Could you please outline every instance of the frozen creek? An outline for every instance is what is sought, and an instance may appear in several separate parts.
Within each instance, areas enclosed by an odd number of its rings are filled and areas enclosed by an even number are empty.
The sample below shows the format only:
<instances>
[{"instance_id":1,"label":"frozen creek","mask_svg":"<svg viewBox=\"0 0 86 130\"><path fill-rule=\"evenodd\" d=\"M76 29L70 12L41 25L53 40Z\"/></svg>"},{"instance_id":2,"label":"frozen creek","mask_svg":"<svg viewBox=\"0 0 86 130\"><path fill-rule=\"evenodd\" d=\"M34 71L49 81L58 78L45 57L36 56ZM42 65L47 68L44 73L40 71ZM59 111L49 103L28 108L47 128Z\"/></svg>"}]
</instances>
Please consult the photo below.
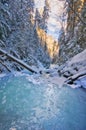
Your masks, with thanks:
<instances>
[{"instance_id":1,"label":"frozen creek","mask_svg":"<svg viewBox=\"0 0 86 130\"><path fill-rule=\"evenodd\" d=\"M86 128L86 91L80 88L76 89L73 89L67 86L66 86L59 88L59 85L55 85L48 83L44 82L39 84L34 84L28 80L28 75L15 76L10 74L9 76L5 76L0 78L0 130L85 130Z\"/></svg>"},{"instance_id":2,"label":"frozen creek","mask_svg":"<svg viewBox=\"0 0 86 130\"><path fill-rule=\"evenodd\" d=\"M86 90L81 88L73 89L66 85L65 84L62 88L63 81L60 79L58 80L52 77L49 79L44 74L43 76L45 77L34 77L30 75L15 74L15 77L13 74L9 74L9 75L1 77L0 78L0 130L86 130ZM48 34L52 35L55 39L58 39L59 32L61 27L58 19L60 15L59 13L61 13L62 3L58 2L58 0L49 0L50 2L51 10L50 15L48 21ZM39 10L44 7L43 2L44 4L44 0L40 2L37 0L35 0L36 6ZM67 69L68 71L68 67L66 67L65 70ZM69 72L70 70L70 64L69 66ZM52 78L52 84L50 81ZM57 5L56 2L58 3ZM63 73L66 71L62 72Z\"/></svg>"}]
</instances>

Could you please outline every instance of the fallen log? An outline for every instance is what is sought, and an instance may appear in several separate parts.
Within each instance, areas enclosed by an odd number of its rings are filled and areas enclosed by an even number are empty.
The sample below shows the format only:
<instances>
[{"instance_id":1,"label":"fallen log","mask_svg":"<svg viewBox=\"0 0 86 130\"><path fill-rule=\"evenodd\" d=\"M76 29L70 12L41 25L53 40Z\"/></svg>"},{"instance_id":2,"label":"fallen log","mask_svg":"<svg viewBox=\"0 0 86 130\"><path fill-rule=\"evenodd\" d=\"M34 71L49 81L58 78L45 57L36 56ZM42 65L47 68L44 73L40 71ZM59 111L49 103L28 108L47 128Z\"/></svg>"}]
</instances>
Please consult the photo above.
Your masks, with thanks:
<instances>
[{"instance_id":1,"label":"fallen log","mask_svg":"<svg viewBox=\"0 0 86 130\"><path fill-rule=\"evenodd\" d=\"M80 72L68 78L65 82L69 84L72 84L74 81L83 76L86 75L86 70L82 71L80 71Z\"/></svg>"},{"instance_id":2,"label":"fallen log","mask_svg":"<svg viewBox=\"0 0 86 130\"><path fill-rule=\"evenodd\" d=\"M5 51L1 49L0 48L0 52L5 55L10 59L16 62L22 66L24 68L28 70L33 73L38 73L39 72L37 68L37 70L31 67L19 59L15 57L10 54L9 54Z\"/></svg>"}]
</instances>

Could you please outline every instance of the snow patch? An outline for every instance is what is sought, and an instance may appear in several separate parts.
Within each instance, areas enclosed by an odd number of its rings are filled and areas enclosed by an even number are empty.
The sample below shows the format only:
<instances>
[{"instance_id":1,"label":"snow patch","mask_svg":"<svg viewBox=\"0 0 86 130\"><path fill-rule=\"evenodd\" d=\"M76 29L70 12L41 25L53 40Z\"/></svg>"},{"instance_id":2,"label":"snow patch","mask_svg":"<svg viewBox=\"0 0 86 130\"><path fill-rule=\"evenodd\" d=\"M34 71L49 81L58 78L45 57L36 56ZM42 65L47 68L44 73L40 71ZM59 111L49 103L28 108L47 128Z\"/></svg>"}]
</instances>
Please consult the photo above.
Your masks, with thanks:
<instances>
[{"instance_id":1,"label":"snow patch","mask_svg":"<svg viewBox=\"0 0 86 130\"><path fill-rule=\"evenodd\" d=\"M58 85L59 89L60 88L64 85L65 79L64 77L51 77L53 78L49 78L50 83L55 84L53 85Z\"/></svg>"},{"instance_id":2,"label":"snow patch","mask_svg":"<svg viewBox=\"0 0 86 130\"><path fill-rule=\"evenodd\" d=\"M8 130L17 130L17 129L13 127Z\"/></svg>"},{"instance_id":3,"label":"snow patch","mask_svg":"<svg viewBox=\"0 0 86 130\"><path fill-rule=\"evenodd\" d=\"M70 87L74 89L77 88L82 87L79 85L71 84L73 85L69 85Z\"/></svg>"},{"instance_id":4,"label":"snow patch","mask_svg":"<svg viewBox=\"0 0 86 130\"><path fill-rule=\"evenodd\" d=\"M40 82L39 77L38 75L33 76L35 75L28 75L26 78L28 81L34 84L39 84L37 85L41 84L41 80Z\"/></svg>"},{"instance_id":5,"label":"snow patch","mask_svg":"<svg viewBox=\"0 0 86 130\"><path fill-rule=\"evenodd\" d=\"M78 54L71 59L71 61L69 61L68 65L74 64L75 63L82 62L82 61L86 62L86 48L84 51Z\"/></svg>"},{"instance_id":6,"label":"snow patch","mask_svg":"<svg viewBox=\"0 0 86 130\"><path fill-rule=\"evenodd\" d=\"M7 75L5 74L0 74L0 78L1 78Z\"/></svg>"}]
</instances>

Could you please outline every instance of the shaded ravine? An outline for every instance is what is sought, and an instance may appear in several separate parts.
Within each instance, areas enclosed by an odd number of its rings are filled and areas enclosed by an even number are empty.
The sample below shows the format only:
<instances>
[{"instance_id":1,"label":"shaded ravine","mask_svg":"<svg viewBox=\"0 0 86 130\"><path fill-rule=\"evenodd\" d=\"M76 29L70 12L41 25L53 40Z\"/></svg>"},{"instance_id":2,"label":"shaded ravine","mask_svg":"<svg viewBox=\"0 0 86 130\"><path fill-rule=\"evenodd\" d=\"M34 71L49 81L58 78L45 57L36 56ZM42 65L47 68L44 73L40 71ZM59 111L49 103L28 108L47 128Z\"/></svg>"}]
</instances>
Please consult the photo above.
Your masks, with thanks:
<instances>
[{"instance_id":1,"label":"shaded ravine","mask_svg":"<svg viewBox=\"0 0 86 130\"><path fill-rule=\"evenodd\" d=\"M49 81L45 81L46 76L44 75L45 77L41 77L38 81L33 78L29 78L32 77L27 75L15 76L11 74L10 74L6 76L1 78L0 79L0 130L85 130L86 128L86 91L80 88L76 89L73 89L66 85L62 87L60 87L61 83L56 79L56 80L58 84L55 84L55 79L51 76L53 83ZM53 20L50 19L51 20L48 24L49 24L48 29L55 30L55 25L58 24L52 25L52 23L54 24ZM58 33L48 30L48 33L50 33L54 36L57 35L58 37ZM40 81L42 78L43 82ZM52 15L52 11L51 14L49 15Z\"/></svg>"},{"instance_id":2,"label":"shaded ravine","mask_svg":"<svg viewBox=\"0 0 86 130\"><path fill-rule=\"evenodd\" d=\"M62 1L56 0L51 1L53 0L47 0L46 1L48 1L50 10L49 13L49 18L47 20L47 25L48 29L47 27L47 33L51 36L56 40L58 41L58 39L61 27L61 21L62 19L61 18L63 14L64 7L64 3L66 2ZM45 1L46 0L43 0L39 2L38 0L35 0L35 8L37 8L39 10L40 14L41 14L45 5L44 3ZM66 26L66 22L65 20L65 24Z\"/></svg>"},{"instance_id":3,"label":"shaded ravine","mask_svg":"<svg viewBox=\"0 0 86 130\"><path fill-rule=\"evenodd\" d=\"M59 89L59 85L54 85L49 83L45 84L43 83L39 84L35 84L31 83L28 79L28 75L24 76L23 75L19 76L9 75L4 77L0 78L0 130L60 130L70 130L85 130L86 128L86 120L85 122L86 116L86 101L85 103L86 97L86 92L81 89L72 89L69 87L65 86Z\"/></svg>"}]
</instances>

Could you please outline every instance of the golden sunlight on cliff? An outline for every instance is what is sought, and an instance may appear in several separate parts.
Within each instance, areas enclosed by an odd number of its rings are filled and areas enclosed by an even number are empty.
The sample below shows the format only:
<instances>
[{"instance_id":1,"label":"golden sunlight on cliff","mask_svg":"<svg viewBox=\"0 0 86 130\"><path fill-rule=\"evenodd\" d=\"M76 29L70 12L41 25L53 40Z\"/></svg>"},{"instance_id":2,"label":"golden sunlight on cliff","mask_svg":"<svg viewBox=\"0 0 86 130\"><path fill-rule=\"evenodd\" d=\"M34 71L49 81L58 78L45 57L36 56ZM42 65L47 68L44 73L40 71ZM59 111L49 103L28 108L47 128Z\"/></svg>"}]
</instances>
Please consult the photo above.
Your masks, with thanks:
<instances>
[{"instance_id":1,"label":"golden sunlight on cliff","mask_svg":"<svg viewBox=\"0 0 86 130\"><path fill-rule=\"evenodd\" d=\"M45 51L47 51L49 55L53 62L54 61L55 62L57 58L55 57L58 57L59 51L59 45L57 41L55 41L53 37L48 35L43 29L40 29L39 27L37 29L36 28L37 34L40 40L40 44L44 47L42 48L45 48Z\"/></svg>"},{"instance_id":2,"label":"golden sunlight on cliff","mask_svg":"<svg viewBox=\"0 0 86 130\"><path fill-rule=\"evenodd\" d=\"M68 18L67 25L67 29L68 31L74 29L74 26L78 25L77 24L80 20L80 19L82 12L83 7L86 2L86 0L78 0L74 2L71 0L71 3L69 5L69 9L70 9L68 13Z\"/></svg>"},{"instance_id":3,"label":"golden sunlight on cliff","mask_svg":"<svg viewBox=\"0 0 86 130\"><path fill-rule=\"evenodd\" d=\"M86 2L86 0L81 0L79 4L79 1L77 1L77 5L76 3L75 7L78 5L79 6L78 11L78 13L81 13L83 7L85 2Z\"/></svg>"}]
</instances>

